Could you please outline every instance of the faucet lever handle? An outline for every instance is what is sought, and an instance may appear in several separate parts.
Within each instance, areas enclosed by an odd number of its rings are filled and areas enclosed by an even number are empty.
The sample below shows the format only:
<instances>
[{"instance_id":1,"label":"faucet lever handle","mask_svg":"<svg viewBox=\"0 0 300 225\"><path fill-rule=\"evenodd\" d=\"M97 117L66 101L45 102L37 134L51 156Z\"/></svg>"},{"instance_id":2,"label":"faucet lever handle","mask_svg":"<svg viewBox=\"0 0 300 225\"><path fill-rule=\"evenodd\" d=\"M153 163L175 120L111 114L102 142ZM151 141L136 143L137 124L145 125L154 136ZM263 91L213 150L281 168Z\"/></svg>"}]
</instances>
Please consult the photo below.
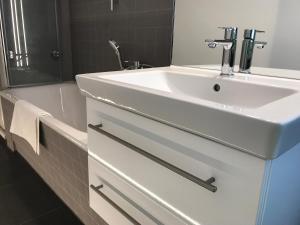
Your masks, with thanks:
<instances>
[{"instance_id":1,"label":"faucet lever handle","mask_svg":"<svg viewBox=\"0 0 300 225\"><path fill-rule=\"evenodd\" d=\"M217 28L225 30L224 37L225 40L235 40L237 39L238 29L237 27L233 27L227 26L229 27L224 26L226 27L219 27Z\"/></svg>"},{"instance_id":2,"label":"faucet lever handle","mask_svg":"<svg viewBox=\"0 0 300 225\"><path fill-rule=\"evenodd\" d=\"M236 27L226 26L221 26L217 28L225 30L231 30L236 29Z\"/></svg>"},{"instance_id":3,"label":"faucet lever handle","mask_svg":"<svg viewBox=\"0 0 300 225\"><path fill-rule=\"evenodd\" d=\"M259 33L264 33L266 32L262 30L250 29L245 29L244 32L244 39L250 39L254 41L256 38L256 34Z\"/></svg>"}]
</instances>

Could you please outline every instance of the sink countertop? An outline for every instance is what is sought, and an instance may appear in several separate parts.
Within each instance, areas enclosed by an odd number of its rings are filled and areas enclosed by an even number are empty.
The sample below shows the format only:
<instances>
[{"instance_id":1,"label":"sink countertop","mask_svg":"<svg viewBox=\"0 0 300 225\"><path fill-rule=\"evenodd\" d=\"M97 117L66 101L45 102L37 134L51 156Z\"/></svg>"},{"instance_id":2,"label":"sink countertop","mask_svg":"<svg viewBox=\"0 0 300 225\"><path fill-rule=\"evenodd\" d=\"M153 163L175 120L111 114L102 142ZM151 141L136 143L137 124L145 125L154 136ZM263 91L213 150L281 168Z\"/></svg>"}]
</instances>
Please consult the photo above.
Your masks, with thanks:
<instances>
[{"instance_id":1,"label":"sink countertop","mask_svg":"<svg viewBox=\"0 0 300 225\"><path fill-rule=\"evenodd\" d=\"M300 71L298 70L286 69L272 68L262 67L258 67L252 66L251 69L251 73L254 75L265 76L276 77L280 78L293 79L300 80ZM209 64L207 65L184 65L184 67L187 67L201 69L206 69L217 70L221 72L221 64ZM239 69L239 65L235 65L234 70L235 73L238 73Z\"/></svg>"},{"instance_id":2,"label":"sink countertop","mask_svg":"<svg viewBox=\"0 0 300 225\"><path fill-rule=\"evenodd\" d=\"M123 71L78 75L76 79L82 93L87 96L146 117L175 127L249 153L264 159L273 159L287 151L300 142L300 81L296 80L254 75L248 75L236 73L234 77L219 77L219 71L172 66L168 67L131 71ZM220 90L216 92L215 85L219 86Z\"/></svg>"}]
</instances>

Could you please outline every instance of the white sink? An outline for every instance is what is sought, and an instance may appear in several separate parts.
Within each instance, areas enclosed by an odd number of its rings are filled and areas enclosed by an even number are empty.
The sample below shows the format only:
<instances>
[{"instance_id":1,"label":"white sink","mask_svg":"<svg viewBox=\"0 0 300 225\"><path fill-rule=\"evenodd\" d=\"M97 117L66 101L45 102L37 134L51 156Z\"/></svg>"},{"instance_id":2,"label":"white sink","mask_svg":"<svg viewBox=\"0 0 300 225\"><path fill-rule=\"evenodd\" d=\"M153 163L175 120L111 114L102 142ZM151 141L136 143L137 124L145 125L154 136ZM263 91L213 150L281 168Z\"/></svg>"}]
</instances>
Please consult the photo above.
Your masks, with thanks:
<instances>
[{"instance_id":1,"label":"white sink","mask_svg":"<svg viewBox=\"0 0 300 225\"><path fill-rule=\"evenodd\" d=\"M300 142L300 86L300 81L296 80L251 75L237 74L232 77L220 77L218 71L180 67L169 67L144 70L89 74L77 76L77 82L82 92L87 96L148 117L190 132L250 153L266 159L271 159L277 157Z\"/></svg>"},{"instance_id":2,"label":"white sink","mask_svg":"<svg viewBox=\"0 0 300 225\"><path fill-rule=\"evenodd\" d=\"M108 80L115 81L130 85L166 92L174 97L177 97L181 99L194 98L193 101L206 100L228 106L234 106L244 108L256 108L298 92L295 90L286 88L276 87L269 85L254 83L240 82L234 79L220 79L220 77L214 77L201 76L193 74L181 73L170 71L151 71L143 73L134 73L113 75L104 77L103 78Z\"/></svg>"}]
</instances>

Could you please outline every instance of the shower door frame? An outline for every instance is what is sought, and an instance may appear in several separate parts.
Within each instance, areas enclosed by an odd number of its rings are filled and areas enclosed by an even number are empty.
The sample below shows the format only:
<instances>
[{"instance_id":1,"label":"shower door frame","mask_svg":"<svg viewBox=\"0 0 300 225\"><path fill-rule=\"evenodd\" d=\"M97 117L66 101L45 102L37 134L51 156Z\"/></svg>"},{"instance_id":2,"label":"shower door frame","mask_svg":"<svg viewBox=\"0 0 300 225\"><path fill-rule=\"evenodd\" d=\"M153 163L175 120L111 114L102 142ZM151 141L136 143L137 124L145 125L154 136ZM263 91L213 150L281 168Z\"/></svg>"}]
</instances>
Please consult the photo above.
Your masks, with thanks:
<instances>
[{"instance_id":1,"label":"shower door frame","mask_svg":"<svg viewBox=\"0 0 300 225\"><path fill-rule=\"evenodd\" d=\"M4 37L4 29L2 15L2 2L0 2L0 24L0 86L1 90L5 89L9 87L9 81L7 63L7 57L5 44Z\"/></svg>"},{"instance_id":2,"label":"shower door frame","mask_svg":"<svg viewBox=\"0 0 300 225\"><path fill-rule=\"evenodd\" d=\"M58 1L60 0L54 0L55 14L56 39L57 43L58 49L61 54L58 60L59 79L58 81L37 83L29 83L25 84L15 85L10 84L9 76L10 74L10 70L9 72L7 57L8 57L7 52L6 33L5 26L3 18L3 0L0 0L0 51L0 58L2 54L3 54L2 60L1 58L0 59L0 90L1 90L9 88L21 87L25 87L36 86L53 84L60 83L63 81L62 68L62 48L61 44L59 20L58 7Z\"/></svg>"}]
</instances>

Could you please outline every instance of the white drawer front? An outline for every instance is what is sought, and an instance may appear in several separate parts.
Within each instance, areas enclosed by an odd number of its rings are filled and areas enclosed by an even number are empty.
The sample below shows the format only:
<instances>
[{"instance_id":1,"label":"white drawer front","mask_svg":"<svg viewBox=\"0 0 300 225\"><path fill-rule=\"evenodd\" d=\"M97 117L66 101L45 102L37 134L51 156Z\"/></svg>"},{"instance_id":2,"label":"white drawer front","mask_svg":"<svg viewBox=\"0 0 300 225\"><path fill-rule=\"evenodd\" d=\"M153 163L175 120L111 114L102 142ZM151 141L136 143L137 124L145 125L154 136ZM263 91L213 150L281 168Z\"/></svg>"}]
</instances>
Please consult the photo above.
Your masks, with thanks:
<instances>
[{"instance_id":1,"label":"white drawer front","mask_svg":"<svg viewBox=\"0 0 300 225\"><path fill-rule=\"evenodd\" d=\"M90 206L102 217L110 224L132 224L153 225L162 224L183 225L184 223L169 212L150 199L121 179L108 168L91 157L89 157L89 176L90 186L104 186L99 190L101 191L100 195L92 188L90 188ZM109 203L109 202L101 197L101 193L104 193L111 201L128 214L127 216L123 214ZM132 217L134 221L127 218Z\"/></svg>"},{"instance_id":2,"label":"white drawer front","mask_svg":"<svg viewBox=\"0 0 300 225\"><path fill-rule=\"evenodd\" d=\"M156 202L162 207L175 215L187 224L216 225L255 225L256 217L264 168L264 161L246 154L178 130L119 109L115 109L102 103L89 103L88 105L88 119L90 124L96 124L103 123L102 130L131 144L205 181L213 176L217 180L213 184L219 189L214 193L168 168L120 143L115 140L92 129L88 129L89 137L89 152L97 157L117 174L145 195ZM97 110L101 107L101 112ZM133 127L138 129L130 129Z\"/></svg>"},{"instance_id":3,"label":"white drawer front","mask_svg":"<svg viewBox=\"0 0 300 225\"><path fill-rule=\"evenodd\" d=\"M121 213L117 210L106 200L98 194L90 187L90 195L89 193L90 199L90 207L96 212L109 224L131 225L135 224L134 223ZM108 190L103 188L103 192L108 192L106 191Z\"/></svg>"}]
</instances>

